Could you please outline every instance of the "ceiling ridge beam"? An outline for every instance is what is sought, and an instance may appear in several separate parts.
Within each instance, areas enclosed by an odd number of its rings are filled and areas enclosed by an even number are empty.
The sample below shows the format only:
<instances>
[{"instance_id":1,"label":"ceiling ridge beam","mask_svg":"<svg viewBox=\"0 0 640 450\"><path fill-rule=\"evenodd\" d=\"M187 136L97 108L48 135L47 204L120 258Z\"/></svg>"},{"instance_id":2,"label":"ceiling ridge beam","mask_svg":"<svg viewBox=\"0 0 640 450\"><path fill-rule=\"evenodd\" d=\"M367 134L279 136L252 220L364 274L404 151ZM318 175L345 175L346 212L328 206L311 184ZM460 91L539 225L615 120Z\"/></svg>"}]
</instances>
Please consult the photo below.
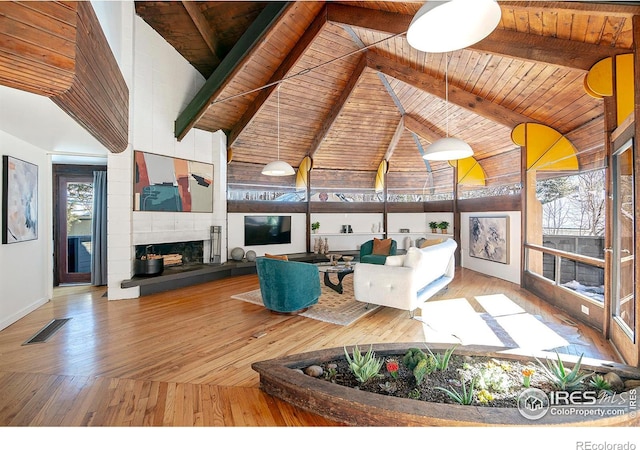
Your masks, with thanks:
<instances>
[{"instance_id":1,"label":"ceiling ridge beam","mask_svg":"<svg viewBox=\"0 0 640 450\"><path fill-rule=\"evenodd\" d=\"M227 146L231 147L239 137L244 130L248 127L256 116L262 109L280 82L286 79L292 69L302 57L305 51L313 42L324 28L327 22L326 17L326 8L323 8L318 14L294 47L285 58L269 80L266 85L247 109L239 121L230 131Z\"/></svg>"},{"instance_id":2,"label":"ceiling ridge beam","mask_svg":"<svg viewBox=\"0 0 640 450\"><path fill-rule=\"evenodd\" d=\"M602 59L624 53L629 53L630 49L610 47L570 40L500 29L496 29L484 39L470 46L470 49L500 55L506 55L514 58L538 62L585 71L589 70L594 64Z\"/></svg>"},{"instance_id":3,"label":"ceiling ridge beam","mask_svg":"<svg viewBox=\"0 0 640 450\"><path fill-rule=\"evenodd\" d=\"M241 69L243 62L247 61L260 43L265 40L265 35L271 30L278 21L295 2L268 2L268 4L253 22L211 75L182 112L178 116L175 122L174 136L180 141L202 116L213 101L220 95L224 88Z\"/></svg>"},{"instance_id":4,"label":"ceiling ridge beam","mask_svg":"<svg viewBox=\"0 0 640 450\"><path fill-rule=\"evenodd\" d=\"M369 50L367 54L367 66L372 69L377 70L407 84L444 100L445 96L442 88L443 80L413 69L403 64ZM449 84L449 101L476 114L503 125L512 128L521 123L533 121L530 117L520 114L500 105L491 102L469 92Z\"/></svg>"},{"instance_id":5,"label":"ceiling ridge beam","mask_svg":"<svg viewBox=\"0 0 640 450\"><path fill-rule=\"evenodd\" d=\"M221 59L218 52L218 44L215 38L215 32L211 27L201 10L197 2L190 0L183 0L181 3L193 23L207 46L211 52L212 56L212 65L216 66L220 63Z\"/></svg>"},{"instance_id":6,"label":"ceiling ridge beam","mask_svg":"<svg viewBox=\"0 0 640 450\"><path fill-rule=\"evenodd\" d=\"M343 90L340 96L333 105L329 113L323 122L319 131L313 139L308 152L312 159L314 158L320 146L326 137L337 118L349 99L363 74L367 66L366 51L359 59L357 64L349 79L348 83Z\"/></svg>"},{"instance_id":7,"label":"ceiling ridge beam","mask_svg":"<svg viewBox=\"0 0 640 450\"><path fill-rule=\"evenodd\" d=\"M587 70L597 61L629 50L588 43L531 34L508 30L497 29L483 40L469 47L470 49L520 59L551 64L581 70ZM413 17L407 14L393 13L352 6L330 4L327 8L328 21L334 23L346 26L363 28L390 34L401 34L406 31ZM575 12L601 11L602 8L587 8ZM612 5L610 9L615 10L632 11L632 7L618 8ZM531 2L537 5L534 11L541 12L540 2ZM640 14L640 8L636 7L636 12ZM530 10L534 7L522 6ZM544 9L550 9L545 3ZM512 2L518 4L524 2Z\"/></svg>"}]
</instances>

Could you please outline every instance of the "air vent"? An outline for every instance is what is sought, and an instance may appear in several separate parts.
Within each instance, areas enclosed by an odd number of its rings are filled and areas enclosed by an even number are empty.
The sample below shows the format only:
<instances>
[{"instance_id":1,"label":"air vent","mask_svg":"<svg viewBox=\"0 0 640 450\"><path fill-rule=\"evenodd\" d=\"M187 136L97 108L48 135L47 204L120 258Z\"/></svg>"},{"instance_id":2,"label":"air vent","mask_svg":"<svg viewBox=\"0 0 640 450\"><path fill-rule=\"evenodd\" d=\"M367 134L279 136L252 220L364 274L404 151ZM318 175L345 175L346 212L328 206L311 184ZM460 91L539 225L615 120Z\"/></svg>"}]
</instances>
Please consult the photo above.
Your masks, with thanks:
<instances>
[{"instance_id":1,"label":"air vent","mask_svg":"<svg viewBox=\"0 0 640 450\"><path fill-rule=\"evenodd\" d=\"M66 318L62 319L55 319L50 322L30 339L26 341L23 345L38 343L44 343L54 335L70 318Z\"/></svg>"}]
</instances>

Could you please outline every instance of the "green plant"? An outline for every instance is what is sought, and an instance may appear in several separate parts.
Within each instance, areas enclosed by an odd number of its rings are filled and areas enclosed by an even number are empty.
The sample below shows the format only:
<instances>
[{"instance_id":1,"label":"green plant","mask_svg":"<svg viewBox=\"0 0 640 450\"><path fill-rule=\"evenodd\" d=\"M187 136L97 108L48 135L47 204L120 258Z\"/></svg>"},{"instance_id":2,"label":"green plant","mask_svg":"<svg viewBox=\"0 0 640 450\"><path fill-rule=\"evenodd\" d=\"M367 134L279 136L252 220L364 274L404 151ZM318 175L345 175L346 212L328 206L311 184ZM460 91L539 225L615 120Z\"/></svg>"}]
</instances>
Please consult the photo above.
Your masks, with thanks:
<instances>
[{"instance_id":1,"label":"green plant","mask_svg":"<svg viewBox=\"0 0 640 450\"><path fill-rule=\"evenodd\" d=\"M438 222L432 221L433 222L429 222L429 226L431 230L436 230L438 227Z\"/></svg>"},{"instance_id":2,"label":"green plant","mask_svg":"<svg viewBox=\"0 0 640 450\"><path fill-rule=\"evenodd\" d=\"M319 229L320 228L320 224L317 220L315 223L314 221L311 225L312 230L315 231Z\"/></svg>"},{"instance_id":3,"label":"green plant","mask_svg":"<svg viewBox=\"0 0 640 450\"><path fill-rule=\"evenodd\" d=\"M435 370L436 364L434 357L429 356L419 361L413 370L413 374L416 380L417 384L421 383L425 376L431 373Z\"/></svg>"},{"instance_id":4,"label":"green plant","mask_svg":"<svg viewBox=\"0 0 640 450\"><path fill-rule=\"evenodd\" d=\"M350 357L345 346L344 350L346 358L349 364L350 369L353 373L358 381L364 383L377 376L382 366L383 362L382 358L376 358L371 346L369 350L365 355L362 355L357 345L353 348L353 358Z\"/></svg>"},{"instance_id":5,"label":"green plant","mask_svg":"<svg viewBox=\"0 0 640 450\"><path fill-rule=\"evenodd\" d=\"M410 348L404 356L403 361L404 364L408 369L413 371L421 359L422 360L427 359L426 354L421 350L417 348Z\"/></svg>"},{"instance_id":6,"label":"green plant","mask_svg":"<svg viewBox=\"0 0 640 450\"><path fill-rule=\"evenodd\" d=\"M421 394L420 395L420 391L416 388L413 389L413 390L409 392L408 397L412 399L419 399Z\"/></svg>"},{"instance_id":7,"label":"green plant","mask_svg":"<svg viewBox=\"0 0 640 450\"><path fill-rule=\"evenodd\" d=\"M435 370L447 370L450 359L457 345L455 345L448 349L443 355L439 354L434 354L428 347L427 350L429 351L430 355L434 359L435 363Z\"/></svg>"},{"instance_id":8,"label":"green plant","mask_svg":"<svg viewBox=\"0 0 640 450\"><path fill-rule=\"evenodd\" d=\"M477 398L479 403L484 404L486 404L494 400L494 396L488 391L484 389L481 389L477 394Z\"/></svg>"},{"instance_id":9,"label":"green plant","mask_svg":"<svg viewBox=\"0 0 640 450\"><path fill-rule=\"evenodd\" d=\"M475 379L470 382L469 390L467 388L465 380L461 380L462 392L459 392L454 389L449 389L441 387L436 387L434 388L444 392L452 399L458 403L462 405L469 405L473 402L475 386Z\"/></svg>"},{"instance_id":10,"label":"green plant","mask_svg":"<svg viewBox=\"0 0 640 450\"><path fill-rule=\"evenodd\" d=\"M558 353L556 351L557 361L546 359L547 365L543 364L540 360L536 358L542 369L546 377L558 388L564 390L572 390L577 388L581 382L592 375L589 373L580 372L580 368L583 355L582 353L577 362L570 372L564 365Z\"/></svg>"},{"instance_id":11,"label":"green plant","mask_svg":"<svg viewBox=\"0 0 640 450\"><path fill-rule=\"evenodd\" d=\"M613 391L611 386L609 382L600 374L596 374L589 380L589 384L593 387L599 391L602 391L606 393L612 393Z\"/></svg>"},{"instance_id":12,"label":"green plant","mask_svg":"<svg viewBox=\"0 0 640 450\"><path fill-rule=\"evenodd\" d=\"M438 228L442 229L440 230L444 230L448 229L449 225L449 222L445 221L440 221L442 222L438 223Z\"/></svg>"},{"instance_id":13,"label":"green plant","mask_svg":"<svg viewBox=\"0 0 640 450\"><path fill-rule=\"evenodd\" d=\"M493 392L505 392L509 390L510 386L510 380L504 369L500 366L494 365L488 365L487 367L483 368L474 380L479 388L485 390L485 389Z\"/></svg>"}]
</instances>

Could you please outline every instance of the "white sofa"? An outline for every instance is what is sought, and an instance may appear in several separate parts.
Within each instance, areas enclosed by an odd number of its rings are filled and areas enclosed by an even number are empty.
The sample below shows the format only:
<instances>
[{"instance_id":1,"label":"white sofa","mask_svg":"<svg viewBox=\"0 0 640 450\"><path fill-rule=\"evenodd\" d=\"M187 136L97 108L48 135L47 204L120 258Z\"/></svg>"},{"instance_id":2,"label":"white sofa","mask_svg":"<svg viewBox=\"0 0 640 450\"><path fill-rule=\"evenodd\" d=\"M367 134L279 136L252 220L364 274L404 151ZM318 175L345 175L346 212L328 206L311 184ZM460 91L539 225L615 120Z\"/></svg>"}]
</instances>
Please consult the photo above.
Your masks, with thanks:
<instances>
[{"instance_id":1,"label":"white sofa","mask_svg":"<svg viewBox=\"0 0 640 450\"><path fill-rule=\"evenodd\" d=\"M443 242L423 248L412 247L408 249L406 255L388 256L385 265L379 265L363 263L356 264L354 270L354 293L356 300L372 304L391 307L409 311L412 317L415 309L420 307L427 300L444 288L453 280L455 269L455 251L457 247L456 240L448 239Z\"/></svg>"}]
</instances>

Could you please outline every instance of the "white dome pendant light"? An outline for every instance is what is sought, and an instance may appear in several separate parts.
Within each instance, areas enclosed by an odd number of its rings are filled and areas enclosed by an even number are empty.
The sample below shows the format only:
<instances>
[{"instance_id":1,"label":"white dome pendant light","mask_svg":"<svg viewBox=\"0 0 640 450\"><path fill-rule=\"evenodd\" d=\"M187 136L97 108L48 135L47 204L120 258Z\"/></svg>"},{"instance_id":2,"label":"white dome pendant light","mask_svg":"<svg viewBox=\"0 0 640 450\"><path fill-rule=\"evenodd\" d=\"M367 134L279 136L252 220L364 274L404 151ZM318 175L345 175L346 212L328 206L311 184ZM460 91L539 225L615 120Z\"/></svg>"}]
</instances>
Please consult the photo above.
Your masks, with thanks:
<instances>
[{"instance_id":1,"label":"white dome pendant light","mask_svg":"<svg viewBox=\"0 0 640 450\"><path fill-rule=\"evenodd\" d=\"M501 9L496 0L451 0L447 1L428 1L419 9L409 26L406 37L409 44L414 48L423 52L440 53L458 50L472 45L488 36L497 26L501 18Z\"/></svg>"},{"instance_id":2,"label":"white dome pendant light","mask_svg":"<svg viewBox=\"0 0 640 450\"><path fill-rule=\"evenodd\" d=\"M287 176L294 175L295 171L291 165L284 161L280 160L280 87L278 84L277 93L277 144L278 160L268 163L263 169L261 173L268 176Z\"/></svg>"},{"instance_id":3,"label":"white dome pendant light","mask_svg":"<svg viewBox=\"0 0 640 450\"><path fill-rule=\"evenodd\" d=\"M472 156L474 152L470 145L462 140L454 137L449 137L449 113L448 90L448 66L449 62L448 55L446 55L447 59L445 65L445 91L446 137L438 140L434 142L426 148L423 154L423 159L428 160L434 160L441 161L454 160L466 158Z\"/></svg>"}]
</instances>

